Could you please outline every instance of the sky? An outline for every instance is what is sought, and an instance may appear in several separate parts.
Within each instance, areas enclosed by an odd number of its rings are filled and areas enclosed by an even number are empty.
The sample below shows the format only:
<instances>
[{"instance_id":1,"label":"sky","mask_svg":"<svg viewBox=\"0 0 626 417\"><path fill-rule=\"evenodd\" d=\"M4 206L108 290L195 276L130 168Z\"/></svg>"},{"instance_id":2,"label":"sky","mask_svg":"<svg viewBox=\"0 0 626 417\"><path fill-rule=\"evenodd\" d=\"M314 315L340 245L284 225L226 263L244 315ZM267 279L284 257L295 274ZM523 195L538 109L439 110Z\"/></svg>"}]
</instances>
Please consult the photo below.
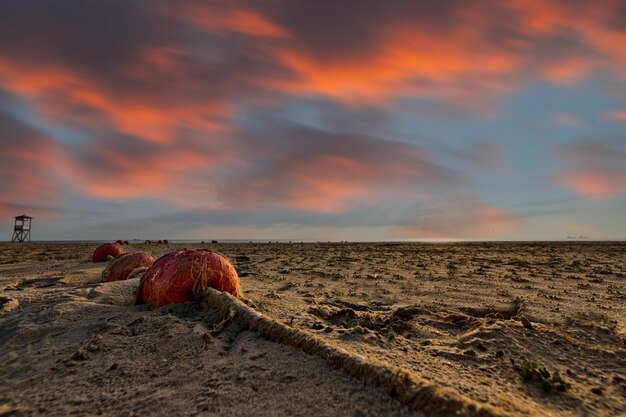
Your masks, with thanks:
<instances>
[{"instance_id":1,"label":"sky","mask_svg":"<svg viewBox=\"0 0 626 417\"><path fill-rule=\"evenodd\" d=\"M246 239L345 240L466 239L521 240L626 238L626 4L623 0L395 1L363 0L321 1L295 0L250 1L74 0L5 0L0 3L0 240L10 240L14 215L33 215L33 240L108 239Z\"/></svg>"}]
</instances>

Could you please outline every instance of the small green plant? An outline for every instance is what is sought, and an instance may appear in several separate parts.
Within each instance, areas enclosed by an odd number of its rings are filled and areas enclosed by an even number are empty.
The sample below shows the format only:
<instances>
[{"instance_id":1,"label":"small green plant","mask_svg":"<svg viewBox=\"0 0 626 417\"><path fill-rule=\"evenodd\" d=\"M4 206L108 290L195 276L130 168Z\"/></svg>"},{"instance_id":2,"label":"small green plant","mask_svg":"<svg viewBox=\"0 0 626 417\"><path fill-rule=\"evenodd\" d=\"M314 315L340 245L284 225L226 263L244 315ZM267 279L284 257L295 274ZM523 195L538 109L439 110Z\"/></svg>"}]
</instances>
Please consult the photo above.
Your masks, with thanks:
<instances>
[{"instance_id":1,"label":"small green plant","mask_svg":"<svg viewBox=\"0 0 626 417\"><path fill-rule=\"evenodd\" d=\"M541 384L542 389L546 392L565 392L572 386L560 376L558 372L550 372L545 367L541 366L535 361L528 360L525 356L520 356L521 363L517 364L514 359L510 359L514 368L524 380L532 381L536 381Z\"/></svg>"}]
</instances>

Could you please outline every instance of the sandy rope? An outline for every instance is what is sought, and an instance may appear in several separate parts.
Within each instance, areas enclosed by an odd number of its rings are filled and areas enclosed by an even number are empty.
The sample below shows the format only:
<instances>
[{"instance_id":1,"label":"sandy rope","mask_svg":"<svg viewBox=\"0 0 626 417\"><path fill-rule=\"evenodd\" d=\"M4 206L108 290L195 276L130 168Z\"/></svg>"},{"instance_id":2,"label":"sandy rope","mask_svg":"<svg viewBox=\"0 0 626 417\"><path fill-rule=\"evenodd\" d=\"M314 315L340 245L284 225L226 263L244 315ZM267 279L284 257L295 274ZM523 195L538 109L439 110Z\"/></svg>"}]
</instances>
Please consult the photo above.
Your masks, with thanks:
<instances>
[{"instance_id":1,"label":"sandy rope","mask_svg":"<svg viewBox=\"0 0 626 417\"><path fill-rule=\"evenodd\" d=\"M394 397L411 408L435 416L495 417L504 415L491 407L479 404L454 390L436 385L400 368L370 359L337 346L333 346L322 339L304 331L290 327L253 309L231 295L209 288L198 299L199 304L203 307L217 310L222 317L230 317L244 328L256 332L266 339L300 349L306 353L320 357L332 366L367 383L383 387Z\"/></svg>"}]
</instances>

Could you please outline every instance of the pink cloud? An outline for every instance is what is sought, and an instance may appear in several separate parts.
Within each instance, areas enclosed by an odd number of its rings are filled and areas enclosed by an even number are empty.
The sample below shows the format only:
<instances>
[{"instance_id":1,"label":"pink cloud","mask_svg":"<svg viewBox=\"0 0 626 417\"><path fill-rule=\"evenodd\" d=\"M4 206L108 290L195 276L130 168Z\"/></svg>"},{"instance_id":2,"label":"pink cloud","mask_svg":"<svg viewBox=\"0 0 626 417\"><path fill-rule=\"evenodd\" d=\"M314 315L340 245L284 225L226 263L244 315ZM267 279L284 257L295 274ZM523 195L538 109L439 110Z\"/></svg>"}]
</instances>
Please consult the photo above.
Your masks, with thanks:
<instances>
[{"instance_id":1,"label":"pink cloud","mask_svg":"<svg viewBox=\"0 0 626 417\"><path fill-rule=\"evenodd\" d=\"M611 111L607 113L607 115L606 119L614 122L621 123L626 123L626 110L621 109L617 109Z\"/></svg>"},{"instance_id":2,"label":"pink cloud","mask_svg":"<svg viewBox=\"0 0 626 417\"><path fill-rule=\"evenodd\" d=\"M425 212L415 219L413 223L395 228L398 234L407 238L435 237L442 238L503 238L510 237L512 233L516 231L518 220L510 211L497 207L469 201L459 206L452 201L442 201L440 209Z\"/></svg>"},{"instance_id":3,"label":"pink cloud","mask_svg":"<svg viewBox=\"0 0 626 417\"><path fill-rule=\"evenodd\" d=\"M53 214L51 210L46 209L45 206L63 203L62 186L62 180L67 177L68 173L67 155L62 147L55 142L39 135L25 127L0 117L0 121L5 129L9 129L11 136L1 142L2 152L0 156L0 193L1 197L0 208L4 215L14 215L22 213L12 213L8 211L28 211L40 215L49 216Z\"/></svg>"},{"instance_id":4,"label":"pink cloud","mask_svg":"<svg viewBox=\"0 0 626 417\"><path fill-rule=\"evenodd\" d=\"M567 165L556 178L556 182L560 185L570 189L583 197L595 200L604 200L626 194L626 149L624 141L619 138L613 139L587 139L565 146L559 156Z\"/></svg>"},{"instance_id":5,"label":"pink cloud","mask_svg":"<svg viewBox=\"0 0 626 417\"><path fill-rule=\"evenodd\" d=\"M621 195L626 195L626 170L594 168L595 169L582 169L564 172L559 176L558 181L560 184L571 189L583 197L595 200L604 200Z\"/></svg>"},{"instance_id":6,"label":"pink cloud","mask_svg":"<svg viewBox=\"0 0 626 417\"><path fill-rule=\"evenodd\" d=\"M269 140L265 147L277 153L265 155L261 153L256 153L256 163L264 168L258 170L253 167L242 177L231 181L220 188L226 206L237 207L242 201L259 209L280 207L303 211L327 213L336 213L348 211L364 201L373 202L394 198L416 188L420 188L423 193L438 184L454 185L457 180L451 173L433 164L416 148L403 144L350 136L338 137L319 131L305 129L290 131L291 126L285 126L283 135L293 135L294 149L281 149L280 144ZM313 147L306 142L316 142ZM343 142L333 145L334 140Z\"/></svg>"},{"instance_id":7,"label":"pink cloud","mask_svg":"<svg viewBox=\"0 0 626 417\"><path fill-rule=\"evenodd\" d=\"M589 226L575 222L559 222L555 224L558 229L564 233L574 233L578 234L582 233L589 234L599 234L599 230Z\"/></svg>"},{"instance_id":8,"label":"pink cloud","mask_svg":"<svg viewBox=\"0 0 626 417\"><path fill-rule=\"evenodd\" d=\"M355 159L344 156L330 155L320 155L305 162L299 161L292 164L293 174L293 179L298 185L287 197L287 204L293 208L321 212L338 212L351 208L359 202L379 200L388 193L395 194L398 188L420 175L420 171L427 175L428 168L420 163L421 156L417 151L415 155L385 163L373 163L365 159Z\"/></svg>"},{"instance_id":9,"label":"pink cloud","mask_svg":"<svg viewBox=\"0 0 626 417\"><path fill-rule=\"evenodd\" d=\"M109 142L99 141L94 142L84 149L82 155L74 155L70 165L72 172L69 179L85 194L92 197L115 200L132 200L143 199L163 201L173 205L189 208L201 207L214 208L220 204L215 194L215 181L210 180L212 175L225 165L238 163L236 156L225 146L218 152L212 151L211 144L188 141L180 141L175 144L125 144L121 139Z\"/></svg>"}]
</instances>

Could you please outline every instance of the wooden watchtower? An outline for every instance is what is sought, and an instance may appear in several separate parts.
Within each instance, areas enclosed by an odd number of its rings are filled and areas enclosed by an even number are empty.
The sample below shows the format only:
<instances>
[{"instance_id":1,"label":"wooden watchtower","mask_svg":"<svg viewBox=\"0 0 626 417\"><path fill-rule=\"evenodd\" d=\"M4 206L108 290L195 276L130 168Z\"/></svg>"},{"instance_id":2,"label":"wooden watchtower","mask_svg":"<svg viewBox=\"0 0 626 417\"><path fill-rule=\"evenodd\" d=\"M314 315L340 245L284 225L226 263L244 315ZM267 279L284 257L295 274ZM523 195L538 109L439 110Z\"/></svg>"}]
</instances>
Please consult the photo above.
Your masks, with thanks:
<instances>
[{"instance_id":1,"label":"wooden watchtower","mask_svg":"<svg viewBox=\"0 0 626 417\"><path fill-rule=\"evenodd\" d=\"M15 222L14 231L12 239L12 242L20 242L31 241L31 237L30 233L31 227L32 217L23 214L23 215L15 217Z\"/></svg>"}]
</instances>

